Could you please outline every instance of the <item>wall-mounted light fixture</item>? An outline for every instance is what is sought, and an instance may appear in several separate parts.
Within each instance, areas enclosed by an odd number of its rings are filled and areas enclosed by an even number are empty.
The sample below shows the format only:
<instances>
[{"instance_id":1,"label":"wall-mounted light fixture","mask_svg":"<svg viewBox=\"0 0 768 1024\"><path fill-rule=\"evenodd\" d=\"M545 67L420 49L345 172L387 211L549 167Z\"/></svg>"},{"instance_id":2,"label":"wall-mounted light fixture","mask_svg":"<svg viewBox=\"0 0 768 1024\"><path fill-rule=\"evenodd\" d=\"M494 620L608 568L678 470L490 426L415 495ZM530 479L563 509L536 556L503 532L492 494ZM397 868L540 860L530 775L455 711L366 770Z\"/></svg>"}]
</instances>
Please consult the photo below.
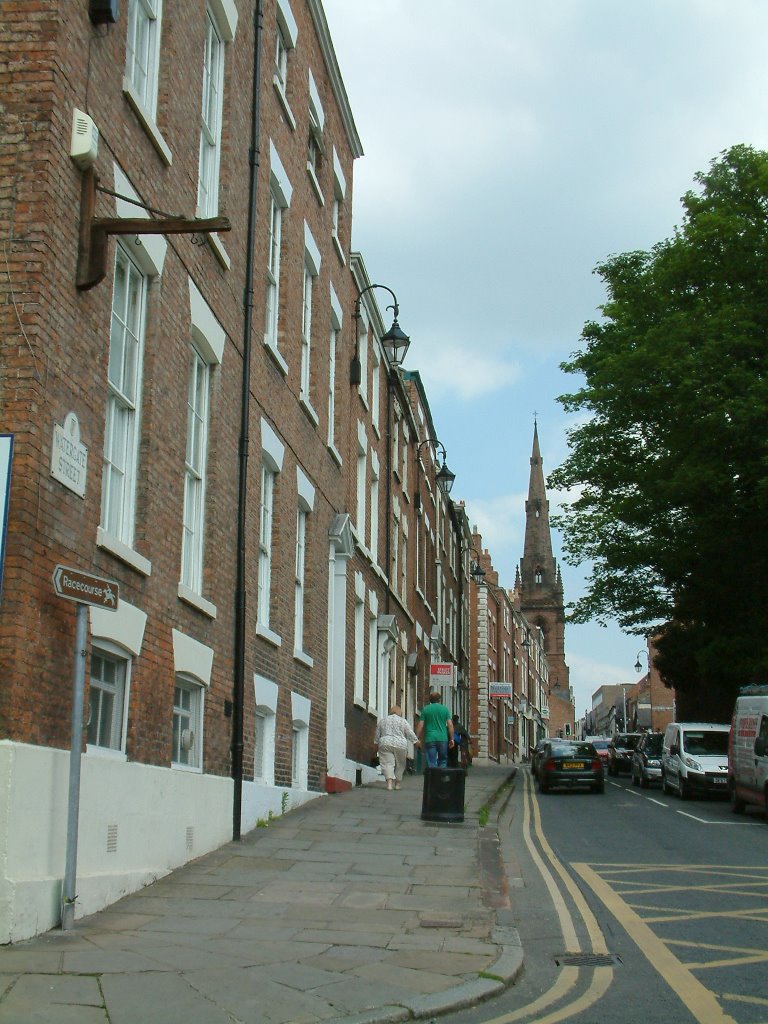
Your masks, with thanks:
<instances>
[{"instance_id":1,"label":"wall-mounted light fixture","mask_svg":"<svg viewBox=\"0 0 768 1024\"><path fill-rule=\"evenodd\" d=\"M417 461L422 447L429 444L434 446L441 451L441 455L442 463L436 474L436 483L445 497L448 497L452 489L455 479L456 474L449 469L446 462L447 455L446 450L439 440L431 438L427 438L419 442L417 446Z\"/></svg>"},{"instance_id":2,"label":"wall-mounted light fixture","mask_svg":"<svg viewBox=\"0 0 768 1024\"><path fill-rule=\"evenodd\" d=\"M479 562L471 562L470 575L475 583L479 586L483 585L485 581L486 572L482 567Z\"/></svg>"},{"instance_id":3,"label":"wall-mounted light fixture","mask_svg":"<svg viewBox=\"0 0 768 1024\"><path fill-rule=\"evenodd\" d=\"M361 384L361 363L359 353L359 322L361 315L361 301L364 294L373 289L380 288L385 290L392 296L393 302L385 308L393 310L393 322L389 329L382 335L380 341L386 353L390 367L395 368L404 361L411 340L403 331L398 322L399 306L395 293L387 286L379 284L371 284L362 289L356 300L353 317L355 322L355 349L350 368L350 384Z\"/></svg>"},{"instance_id":4,"label":"wall-mounted light fixture","mask_svg":"<svg viewBox=\"0 0 768 1024\"><path fill-rule=\"evenodd\" d=\"M646 663L648 663L648 658L647 651L641 649L637 654L635 663L634 667L636 672L640 673L642 669L642 665L640 659L641 655L646 657Z\"/></svg>"}]
</instances>

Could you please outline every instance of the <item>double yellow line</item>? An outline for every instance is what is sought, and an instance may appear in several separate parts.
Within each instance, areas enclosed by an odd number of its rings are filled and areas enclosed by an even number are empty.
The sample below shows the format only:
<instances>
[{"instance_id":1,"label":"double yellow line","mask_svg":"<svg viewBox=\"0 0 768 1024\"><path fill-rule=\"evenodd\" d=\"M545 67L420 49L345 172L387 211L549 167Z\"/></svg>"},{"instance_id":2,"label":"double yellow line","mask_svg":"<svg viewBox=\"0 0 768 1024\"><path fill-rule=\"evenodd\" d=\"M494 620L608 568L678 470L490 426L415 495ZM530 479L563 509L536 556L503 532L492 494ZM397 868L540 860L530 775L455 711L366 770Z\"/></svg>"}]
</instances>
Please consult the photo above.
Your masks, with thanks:
<instances>
[{"instance_id":1,"label":"double yellow line","mask_svg":"<svg viewBox=\"0 0 768 1024\"><path fill-rule=\"evenodd\" d=\"M558 917L567 953L589 952L596 955L608 955L603 933L581 891L555 855L543 833L539 808L530 774L525 773L523 836L527 848L548 890ZM677 994L700 1024L737 1024L723 1010L712 993L706 989L642 920L600 876L585 863L571 865L624 928L653 967ZM537 1014L567 998L576 985L579 977L579 968L568 966L563 968L552 987L530 1004L484 1022L484 1024L508 1024L533 1016L538 1024L555 1024L581 1013L601 999L613 980L613 968L609 966L594 967L589 984L579 996L543 1017ZM590 949L583 950L564 893L568 894L584 925ZM559 876L562 889L554 876Z\"/></svg>"},{"instance_id":2,"label":"double yellow line","mask_svg":"<svg viewBox=\"0 0 768 1024\"><path fill-rule=\"evenodd\" d=\"M523 837L530 855L540 873L549 893L559 921L565 947L568 953L583 953L574 922L562 891L545 859L560 878L585 924L593 954L608 954L603 935L581 892L559 862L543 834L538 803L533 792L532 778L528 772L521 774L525 780L523 821ZM609 988L613 977L613 968L608 966L596 967L586 990L576 998L544 1017L537 1015L567 997L576 986L579 976L579 968L567 965L561 971L555 983L536 1000L507 1014L489 1020L483 1024L507 1024L529 1017L535 1017L537 1024L555 1024L586 1010L601 998ZM531 834L531 820L542 855L538 851Z\"/></svg>"}]
</instances>

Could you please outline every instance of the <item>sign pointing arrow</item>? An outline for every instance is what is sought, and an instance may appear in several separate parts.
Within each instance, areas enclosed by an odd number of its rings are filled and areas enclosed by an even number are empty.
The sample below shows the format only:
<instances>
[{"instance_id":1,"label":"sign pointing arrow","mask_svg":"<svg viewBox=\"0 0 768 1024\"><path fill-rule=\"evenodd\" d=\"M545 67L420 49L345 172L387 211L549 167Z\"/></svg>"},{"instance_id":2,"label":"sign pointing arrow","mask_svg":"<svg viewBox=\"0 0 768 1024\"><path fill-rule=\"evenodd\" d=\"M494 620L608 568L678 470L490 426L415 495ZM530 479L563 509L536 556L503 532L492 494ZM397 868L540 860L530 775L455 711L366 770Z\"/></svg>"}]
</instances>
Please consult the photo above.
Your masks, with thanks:
<instances>
[{"instance_id":1,"label":"sign pointing arrow","mask_svg":"<svg viewBox=\"0 0 768 1024\"><path fill-rule=\"evenodd\" d=\"M58 564L55 568L53 575L53 584L55 593L60 597L83 604L92 605L112 610L117 610L119 598L119 586L117 582L93 575L80 570Z\"/></svg>"}]
</instances>

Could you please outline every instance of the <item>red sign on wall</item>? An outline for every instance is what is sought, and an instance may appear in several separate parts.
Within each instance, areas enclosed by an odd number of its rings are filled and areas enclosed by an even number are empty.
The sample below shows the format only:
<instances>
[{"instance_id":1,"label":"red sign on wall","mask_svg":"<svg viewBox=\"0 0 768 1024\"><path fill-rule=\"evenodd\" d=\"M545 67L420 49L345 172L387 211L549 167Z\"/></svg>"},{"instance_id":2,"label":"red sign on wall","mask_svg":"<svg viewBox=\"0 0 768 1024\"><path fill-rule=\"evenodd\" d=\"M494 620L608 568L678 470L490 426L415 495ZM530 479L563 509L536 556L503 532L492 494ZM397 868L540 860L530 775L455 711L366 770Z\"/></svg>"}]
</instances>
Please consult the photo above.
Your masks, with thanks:
<instances>
[{"instance_id":1,"label":"red sign on wall","mask_svg":"<svg viewBox=\"0 0 768 1024\"><path fill-rule=\"evenodd\" d=\"M432 663L430 666L430 679L433 684L440 684L444 685L453 683L454 673L455 666L451 663Z\"/></svg>"}]
</instances>

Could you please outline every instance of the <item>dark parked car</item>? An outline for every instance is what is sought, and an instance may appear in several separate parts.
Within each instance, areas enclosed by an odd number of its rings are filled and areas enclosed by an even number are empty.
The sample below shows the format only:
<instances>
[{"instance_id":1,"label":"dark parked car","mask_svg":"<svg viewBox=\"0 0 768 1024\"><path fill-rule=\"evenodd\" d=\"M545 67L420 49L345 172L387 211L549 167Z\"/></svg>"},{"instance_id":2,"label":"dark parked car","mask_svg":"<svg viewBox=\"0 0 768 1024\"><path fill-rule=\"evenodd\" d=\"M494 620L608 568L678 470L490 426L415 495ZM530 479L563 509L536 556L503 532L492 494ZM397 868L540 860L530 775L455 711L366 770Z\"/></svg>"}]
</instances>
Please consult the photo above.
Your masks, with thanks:
<instances>
[{"instance_id":1,"label":"dark parked car","mask_svg":"<svg viewBox=\"0 0 768 1024\"><path fill-rule=\"evenodd\" d=\"M663 733L646 733L641 736L633 754L631 768L632 784L647 788L650 782L661 782L662 774L661 760L663 743Z\"/></svg>"},{"instance_id":2,"label":"dark parked car","mask_svg":"<svg viewBox=\"0 0 768 1024\"><path fill-rule=\"evenodd\" d=\"M593 744L588 742L549 740L541 753L537 776L540 792L545 794L558 787L570 788L587 787L593 791L602 793L604 789L604 775L601 760Z\"/></svg>"},{"instance_id":3,"label":"dark parked car","mask_svg":"<svg viewBox=\"0 0 768 1024\"><path fill-rule=\"evenodd\" d=\"M538 741L531 755L531 773L536 779L538 772L538 768L541 761L541 754L549 741L546 738Z\"/></svg>"},{"instance_id":4,"label":"dark parked car","mask_svg":"<svg viewBox=\"0 0 768 1024\"><path fill-rule=\"evenodd\" d=\"M621 772L631 773L632 757L633 753L642 734L638 733L619 733L613 737L608 746L607 769L609 775L616 776Z\"/></svg>"}]
</instances>

